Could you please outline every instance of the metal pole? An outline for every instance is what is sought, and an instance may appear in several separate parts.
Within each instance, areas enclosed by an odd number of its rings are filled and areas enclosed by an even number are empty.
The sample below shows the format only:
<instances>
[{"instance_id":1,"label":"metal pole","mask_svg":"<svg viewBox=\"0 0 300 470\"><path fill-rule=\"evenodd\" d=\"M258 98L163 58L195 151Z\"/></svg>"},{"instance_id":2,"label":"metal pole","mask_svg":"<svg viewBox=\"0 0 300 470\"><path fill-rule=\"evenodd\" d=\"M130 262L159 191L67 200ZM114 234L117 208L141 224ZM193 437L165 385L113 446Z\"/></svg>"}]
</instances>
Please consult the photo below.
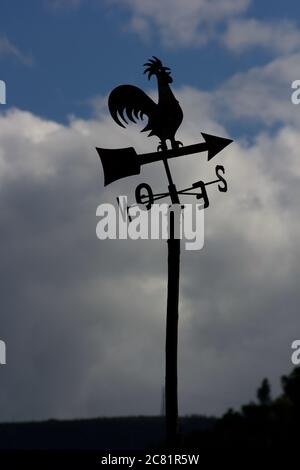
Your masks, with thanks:
<instances>
[{"instance_id":1,"label":"metal pole","mask_svg":"<svg viewBox=\"0 0 300 470\"><path fill-rule=\"evenodd\" d=\"M166 402L165 406L166 414L166 438L168 448L176 448L178 439L178 403L177 380L177 361L178 339L178 312L179 290L180 247L180 239L168 239L168 280L166 332L166 348L165 352L166 356L165 391Z\"/></svg>"},{"instance_id":2,"label":"metal pole","mask_svg":"<svg viewBox=\"0 0 300 470\"><path fill-rule=\"evenodd\" d=\"M166 424L166 440L167 448L174 449L178 446L178 396L177 373L178 339L178 317L179 289L180 253L180 238L174 238L175 230L175 226L174 214L170 209L169 218L169 223L168 256L168 269L167 302L166 333L165 356L165 402ZM180 204L178 194L171 175L167 159L163 159L164 164L169 184L169 188L172 204Z\"/></svg>"}]
</instances>

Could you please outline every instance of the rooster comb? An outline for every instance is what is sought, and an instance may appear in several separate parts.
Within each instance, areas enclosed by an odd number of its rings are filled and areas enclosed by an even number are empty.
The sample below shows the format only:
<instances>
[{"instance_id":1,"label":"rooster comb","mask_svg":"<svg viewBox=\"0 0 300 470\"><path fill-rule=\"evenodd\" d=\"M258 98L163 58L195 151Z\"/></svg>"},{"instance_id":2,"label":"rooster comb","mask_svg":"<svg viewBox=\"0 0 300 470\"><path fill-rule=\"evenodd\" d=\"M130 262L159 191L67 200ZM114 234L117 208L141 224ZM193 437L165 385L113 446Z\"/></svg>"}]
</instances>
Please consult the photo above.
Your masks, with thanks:
<instances>
[{"instance_id":1,"label":"rooster comb","mask_svg":"<svg viewBox=\"0 0 300 470\"><path fill-rule=\"evenodd\" d=\"M157 72L161 71L161 68L164 71L171 70L167 67L164 67L161 61L157 57L153 56L152 55L153 58L148 60L148 62L143 65L146 67L144 74L149 73L148 78L150 79L153 74L157 74Z\"/></svg>"}]
</instances>

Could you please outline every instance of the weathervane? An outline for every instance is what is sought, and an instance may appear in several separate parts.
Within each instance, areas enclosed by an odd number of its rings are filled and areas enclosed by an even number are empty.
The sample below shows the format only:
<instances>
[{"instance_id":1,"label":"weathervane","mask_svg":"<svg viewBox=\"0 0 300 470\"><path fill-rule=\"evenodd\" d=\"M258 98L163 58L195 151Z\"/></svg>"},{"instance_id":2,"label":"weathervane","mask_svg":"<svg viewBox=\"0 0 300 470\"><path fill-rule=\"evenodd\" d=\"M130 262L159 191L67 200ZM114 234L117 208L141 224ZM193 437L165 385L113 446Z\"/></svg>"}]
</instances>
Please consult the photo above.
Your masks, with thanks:
<instances>
[{"instance_id":1,"label":"weathervane","mask_svg":"<svg viewBox=\"0 0 300 470\"><path fill-rule=\"evenodd\" d=\"M154 56L144 66L149 79L155 74L158 85L158 103L154 102L149 96L136 86L128 85L120 85L111 92L108 101L109 110L114 121L120 126L125 127L123 123L128 124L126 118L133 122L147 117L148 121L142 132L149 131L148 137L157 136L160 140L156 152L138 155L133 147L117 149L110 149L96 148L103 166L105 186L119 179L140 174L141 166L147 164L158 161L163 162L168 182L168 191L158 194L153 194L151 187L143 182L137 186L135 193L137 204L143 204L148 211L154 202L165 197L170 197L172 204L177 204L181 209L179 196L191 195L203 201L203 208L208 208L209 202L206 186L217 183L220 192L227 192L227 184L224 175L225 171L223 165L217 165L215 169L217 179L205 183L201 180L196 182L190 187L181 190L177 190L170 171L168 159L198 153L207 152L207 159L210 160L233 141L201 132L204 142L186 146L174 138L183 118L183 112L169 85L173 82L169 67L164 67L161 61ZM178 345L178 312L179 290L180 238L174 237L174 215L170 212L170 221L168 245L168 277L167 300L166 340L165 399L166 427L167 447L176 448L178 441L177 353ZM170 148L166 145L170 142Z\"/></svg>"}]
</instances>

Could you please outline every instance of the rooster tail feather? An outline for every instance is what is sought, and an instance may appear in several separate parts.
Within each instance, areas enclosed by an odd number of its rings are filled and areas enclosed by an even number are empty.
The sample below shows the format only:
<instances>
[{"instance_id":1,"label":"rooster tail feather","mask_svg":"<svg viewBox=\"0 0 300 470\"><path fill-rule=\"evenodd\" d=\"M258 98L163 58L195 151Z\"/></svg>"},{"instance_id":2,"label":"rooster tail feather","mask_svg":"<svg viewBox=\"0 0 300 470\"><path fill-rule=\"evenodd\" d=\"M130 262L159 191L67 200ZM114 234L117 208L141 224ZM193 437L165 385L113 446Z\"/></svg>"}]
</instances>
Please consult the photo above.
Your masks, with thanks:
<instances>
[{"instance_id":1,"label":"rooster tail feather","mask_svg":"<svg viewBox=\"0 0 300 470\"><path fill-rule=\"evenodd\" d=\"M111 109L111 115L114 121L120 126L124 128L125 128L125 127L121 121L120 121L118 116L118 112L114 110L113 112ZM125 119L124 120L126 123Z\"/></svg>"},{"instance_id":2,"label":"rooster tail feather","mask_svg":"<svg viewBox=\"0 0 300 470\"><path fill-rule=\"evenodd\" d=\"M156 103L139 88L131 85L121 85L112 91L109 96L108 105L110 113L115 122L122 127L125 127L122 121L128 124L128 123L124 115L126 111L127 118L132 122L136 124L136 119L143 119L146 115L148 118L148 122L146 126L143 130L152 130L150 123L157 107Z\"/></svg>"}]
</instances>

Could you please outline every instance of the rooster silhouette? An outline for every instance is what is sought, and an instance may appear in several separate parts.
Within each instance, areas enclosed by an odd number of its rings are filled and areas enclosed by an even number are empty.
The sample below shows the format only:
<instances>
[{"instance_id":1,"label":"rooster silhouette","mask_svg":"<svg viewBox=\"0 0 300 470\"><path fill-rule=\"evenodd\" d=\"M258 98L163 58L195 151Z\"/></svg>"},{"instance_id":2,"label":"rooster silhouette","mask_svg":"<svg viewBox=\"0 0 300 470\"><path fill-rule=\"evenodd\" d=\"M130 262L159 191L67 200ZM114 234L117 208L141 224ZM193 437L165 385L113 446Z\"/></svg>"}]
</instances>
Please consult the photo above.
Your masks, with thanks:
<instances>
[{"instance_id":1,"label":"rooster silhouette","mask_svg":"<svg viewBox=\"0 0 300 470\"><path fill-rule=\"evenodd\" d=\"M143 91L139 88L132 85L122 85L115 88L110 94L108 101L109 110L114 121L122 127L125 127L121 121L128 123L124 115L125 111L129 120L136 123L136 119L143 119L145 115L148 117L148 122L141 132L150 131L149 137L155 135L161 140L157 150L167 150L167 140L169 140L172 148L176 148L183 144L179 141L175 141L175 135L183 119L183 113L178 101L171 90L170 85L173 81L169 67L164 67L162 63L157 57L154 56L144 65L146 68L143 74L148 73L148 80L152 75L156 75L158 86L158 103L156 103Z\"/></svg>"}]
</instances>

